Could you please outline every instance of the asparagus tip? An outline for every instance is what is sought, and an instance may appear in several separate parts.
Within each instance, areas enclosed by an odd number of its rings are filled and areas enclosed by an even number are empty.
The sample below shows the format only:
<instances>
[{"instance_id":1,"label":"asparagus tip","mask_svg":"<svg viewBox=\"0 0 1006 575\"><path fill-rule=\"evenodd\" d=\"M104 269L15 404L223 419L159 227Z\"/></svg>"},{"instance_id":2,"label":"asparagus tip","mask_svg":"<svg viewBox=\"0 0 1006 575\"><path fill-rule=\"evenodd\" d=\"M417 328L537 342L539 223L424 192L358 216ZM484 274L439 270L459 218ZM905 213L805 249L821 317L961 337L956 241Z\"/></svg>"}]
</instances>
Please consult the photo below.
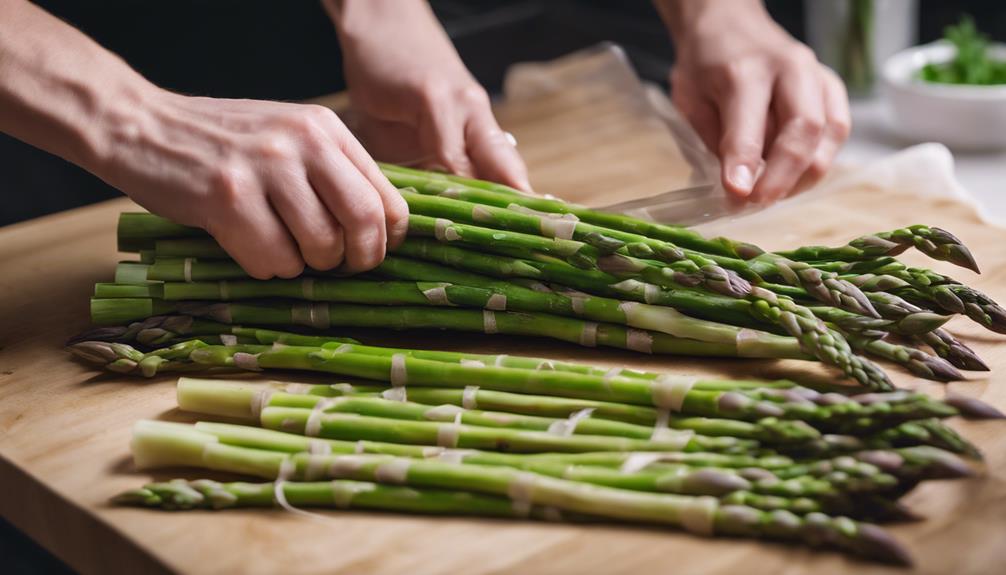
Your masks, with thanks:
<instances>
[{"instance_id":1,"label":"asparagus tip","mask_svg":"<svg viewBox=\"0 0 1006 575\"><path fill-rule=\"evenodd\" d=\"M85 331L70 338L65 345L71 347L78 343L92 340L111 341L117 340L125 335L127 331L127 327L123 326L110 326L106 327L101 327Z\"/></svg>"},{"instance_id":2,"label":"asparagus tip","mask_svg":"<svg viewBox=\"0 0 1006 575\"><path fill-rule=\"evenodd\" d=\"M860 549L865 555L876 558L889 563L905 566L912 566L911 556L902 544L881 527L867 523L858 525L858 540L860 544Z\"/></svg>"},{"instance_id":3,"label":"asparagus tip","mask_svg":"<svg viewBox=\"0 0 1006 575\"><path fill-rule=\"evenodd\" d=\"M943 315L931 312L922 311L910 313L903 318L898 320L897 324L900 331L907 334L924 334L938 329L948 322L952 316L948 315Z\"/></svg>"},{"instance_id":4,"label":"asparagus tip","mask_svg":"<svg viewBox=\"0 0 1006 575\"><path fill-rule=\"evenodd\" d=\"M945 397L944 401L958 410L963 417L975 419L1006 419L1006 414L993 406L976 398L969 397L959 393L953 392L948 392Z\"/></svg>"},{"instance_id":5,"label":"asparagus tip","mask_svg":"<svg viewBox=\"0 0 1006 575\"><path fill-rule=\"evenodd\" d=\"M105 365L120 358L109 343L101 341L85 340L68 345L66 349L75 356L90 363Z\"/></svg>"}]
</instances>

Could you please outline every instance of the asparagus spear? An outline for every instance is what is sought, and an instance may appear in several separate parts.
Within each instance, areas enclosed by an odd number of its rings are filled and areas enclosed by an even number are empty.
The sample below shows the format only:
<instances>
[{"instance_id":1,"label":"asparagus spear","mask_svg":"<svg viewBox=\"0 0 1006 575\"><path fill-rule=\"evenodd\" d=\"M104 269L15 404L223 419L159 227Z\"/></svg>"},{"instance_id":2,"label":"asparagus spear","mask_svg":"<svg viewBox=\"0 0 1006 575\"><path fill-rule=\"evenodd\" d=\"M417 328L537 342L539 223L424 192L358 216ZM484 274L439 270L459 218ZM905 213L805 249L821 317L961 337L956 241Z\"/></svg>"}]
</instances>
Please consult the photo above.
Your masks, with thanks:
<instances>
[{"instance_id":1,"label":"asparagus spear","mask_svg":"<svg viewBox=\"0 0 1006 575\"><path fill-rule=\"evenodd\" d=\"M392 356L396 354L442 362L478 364L530 370L548 370L590 375L606 379L617 376L649 380L656 380L666 374L626 368L600 368L589 365L532 357L467 353L432 350L417 350L359 345L357 341L347 338L324 335L308 335L257 328L235 326L184 316L157 316L123 327L106 327L86 332L70 340L68 346L90 340L112 341L123 343L135 341L151 345L164 336L174 339L185 336L209 334L221 334L254 340L256 344L268 345L276 343L299 346L320 347L339 346L344 343L357 344L356 351L375 355ZM693 388L712 391L749 390L758 389L763 393L770 389L791 389L798 395L813 395L819 392L798 386L789 380L752 380L725 379L721 380L699 380L694 383ZM825 386L828 391L846 391L848 386Z\"/></svg>"},{"instance_id":2,"label":"asparagus spear","mask_svg":"<svg viewBox=\"0 0 1006 575\"><path fill-rule=\"evenodd\" d=\"M803 417L816 411L811 406L794 404L784 409L773 403L750 398L743 393L705 390L698 386L689 386L693 379L668 376L655 381L617 376L611 378L557 371L537 371L436 362L398 354L388 357L355 352L345 344L335 348L284 347L277 349L261 346L210 346L194 341L137 357L129 355L136 352L127 346L102 342L84 342L72 345L70 349L85 359L109 366L123 373L133 371L153 376L164 364L163 355L184 356L202 365L218 367L304 369L379 380L404 382L403 377L412 385L437 387L447 385L463 388L478 380L483 388L504 391L563 396L644 405L652 405L684 414L757 420L767 416L793 415ZM912 402L893 406L888 402L878 401L870 408L881 414L890 414L892 423L917 409L930 414L925 405ZM876 447L877 442L867 443L843 436L840 440L826 441L816 447L816 453ZM889 430L885 445L893 441L923 443L926 438L915 432L896 435ZM843 419L855 428L869 420L862 411L853 413L843 409L849 415ZM826 410L821 412L827 425ZM936 403L935 408L949 409Z\"/></svg>"},{"instance_id":3,"label":"asparagus spear","mask_svg":"<svg viewBox=\"0 0 1006 575\"><path fill-rule=\"evenodd\" d=\"M862 236L841 247L808 246L789 251L775 252L785 257L800 261L856 261L897 255L912 247L934 259L947 261L980 274L978 266L969 250L960 240L950 233L939 228L922 225L915 225L904 228Z\"/></svg>"},{"instance_id":4,"label":"asparagus spear","mask_svg":"<svg viewBox=\"0 0 1006 575\"><path fill-rule=\"evenodd\" d=\"M824 397L820 405L813 405L806 399L770 405L758 402L766 397L744 390L726 392L695 389L684 396L681 408L684 413L698 413L702 415L687 417L667 414L653 408L612 402L501 392L469 385L463 389L412 386L403 395L415 402L432 406L448 405L469 409L486 409L536 417L535 424L547 430L557 418L569 418L586 409L602 420L620 421L646 427L637 431L639 437L649 437L658 423L674 429L689 429L710 436L746 437L769 443L793 443L817 438L817 434L808 424L826 431L864 435L908 420L963 415L978 418L1003 418L1002 414L978 400L956 396L949 402L937 401L924 394L900 392L856 396L840 403L831 402L832 397ZM272 405L311 408L331 397L375 396L392 392L383 386L362 386L345 383L313 386L272 384L267 386L226 381L183 378L178 383L179 405L184 409L209 414L252 420L257 417L250 406ZM500 416L497 423L504 424L514 420ZM594 425L586 418L584 430Z\"/></svg>"},{"instance_id":5,"label":"asparagus spear","mask_svg":"<svg viewBox=\"0 0 1006 575\"><path fill-rule=\"evenodd\" d=\"M335 480L320 482L289 482L275 483L219 482L207 479L192 480L176 479L171 481L149 483L140 488L125 491L114 498L112 503L170 510L205 509L226 509L244 507L272 507L284 504L295 507L323 507L344 510L354 509L424 513L438 515L466 515L488 517L526 517L549 520L574 519L551 507L533 506L526 513L514 507L510 499L464 491L393 486L371 482L347 480ZM276 497L277 490L282 493L282 502Z\"/></svg>"},{"instance_id":6,"label":"asparagus spear","mask_svg":"<svg viewBox=\"0 0 1006 575\"><path fill-rule=\"evenodd\" d=\"M555 506L561 510L618 520L650 522L680 527L701 534L747 535L800 540L814 544L824 542L846 550L889 561L906 562L908 556L879 527L817 513L802 516L778 511L771 513L740 505L720 505L715 497L649 493L593 485L546 476L513 468L450 463L377 455L306 455L297 456L225 446L193 432L157 441L135 441L133 449L138 465L145 467L186 463L199 466L218 465L247 473L272 469L275 477L285 477L287 473L307 474L310 469L327 469L327 474L339 478L425 488L460 490L509 497L513 506L528 513L534 505ZM128 501L156 501L145 493L129 496ZM216 498L226 501L231 499L218 493Z\"/></svg>"},{"instance_id":7,"label":"asparagus spear","mask_svg":"<svg viewBox=\"0 0 1006 575\"><path fill-rule=\"evenodd\" d=\"M710 319L718 319L734 325L751 325L768 324L781 326L790 335L797 338L807 351L825 363L839 367L845 373L871 389L889 389L891 385L885 374L869 361L854 355L842 336L827 328L808 310L767 290L756 288L752 289L752 301L736 300L684 289L662 289L658 286L634 280L619 282L617 278L602 272L588 274L559 262L539 262L479 254L431 242L419 243L406 241L399 249L401 254L424 259L431 259L447 265L456 265L472 271L505 277L514 275L560 283L592 293L606 294L617 293L624 298L673 307L687 313Z\"/></svg>"},{"instance_id":8,"label":"asparagus spear","mask_svg":"<svg viewBox=\"0 0 1006 575\"><path fill-rule=\"evenodd\" d=\"M477 225L551 237L566 237L591 244L609 251L615 241L622 244L616 251L626 256L652 257L663 262L690 263L694 268L663 265L660 270L682 271L693 269L710 277L707 285L712 289L737 297L745 295L750 286L739 277L734 278L714 260L702 254L681 249L669 242L581 222L570 214L563 216L552 214L483 205L437 196L426 196L403 188L401 193L408 203L412 212ZM866 315L876 315L869 302L857 287L832 273L820 271L805 263L791 261L773 254L765 254L759 261L762 272L778 275L794 285L803 286L813 297L831 305ZM741 259L727 263L731 268L744 273L752 279L759 275Z\"/></svg>"},{"instance_id":9,"label":"asparagus spear","mask_svg":"<svg viewBox=\"0 0 1006 575\"><path fill-rule=\"evenodd\" d=\"M767 418L753 422L714 418L666 416L660 420L661 428L654 428L661 416L652 408L610 403L484 391L481 395L492 394L514 404L514 399L526 405L542 404L537 414L520 413L505 405L499 410L473 407L478 400L480 390L469 387L464 390L411 388L407 397L416 401L391 401L381 398L378 390L389 391L374 385L372 394L360 393L351 385L340 385L337 391L330 386L317 386L318 393L347 391L336 397L284 392L280 389L228 381L180 378L178 384L179 408L204 414L255 420L250 406L266 407L323 408L327 412L355 413L387 418L435 421L452 421L459 415L462 423L487 427L501 427L593 435L609 435L640 439L658 437L664 428L693 431L711 437L729 437L754 440L765 443L798 442L820 437L818 432L801 421L789 421ZM649 422L635 423L606 418L597 406L608 406L621 412L638 412L641 417L650 416ZM589 406L576 409L560 408L571 404ZM549 407L554 409L547 415L540 414ZM576 415L590 413L589 417Z\"/></svg>"},{"instance_id":10,"label":"asparagus spear","mask_svg":"<svg viewBox=\"0 0 1006 575\"><path fill-rule=\"evenodd\" d=\"M274 297L361 304L450 306L473 307L498 311L539 312L619 324L662 332L674 336L719 343L743 342L749 344L763 340L769 342L784 341L780 336L761 332L753 333L730 326L688 317L671 308L623 301L585 294L566 294L539 291L500 281L483 281L478 285L450 283L440 275L426 275L443 281L380 281L345 279L338 280L307 278L288 280L259 280L178 283L170 282L157 285L164 299L173 301L190 300L239 300ZM145 297L128 292L125 297ZM411 262L402 267L413 266Z\"/></svg>"},{"instance_id":11,"label":"asparagus spear","mask_svg":"<svg viewBox=\"0 0 1006 575\"><path fill-rule=\"evenodd\" d=\"M988 366L976 353L945 329L938 329L915 336L916 341L929 345L937 355L945 359L955 366L961 369L979 371L991 371Z\"/></svg>"},{"instance_id":12,"label":"asparagus spear","mask_svg":"<svg viewBox=\"0 0 1006 575\"><path fill-rule=\"evenodd\" d=\"M91 303L92 319L99 324L121 323L169 312L179 312L224 323L255 323L265 325L300 325L324 330L334 326L347 327L376 327L398 329L451 329L461 331L530 336L543 336L592 347L600 345L648 353L687 355L806 359L806 355L792 339L730 326L713 325L682 316L679 326L690 326L688 334L706 334L708 341L677 337L662 333L541 313L406 306L370 306L321 302L273 301L205 304L186 302L173 303L173 309L166 309L161 300L123 298L119 299L95 299Z\"/></svg>"}]
</instances>

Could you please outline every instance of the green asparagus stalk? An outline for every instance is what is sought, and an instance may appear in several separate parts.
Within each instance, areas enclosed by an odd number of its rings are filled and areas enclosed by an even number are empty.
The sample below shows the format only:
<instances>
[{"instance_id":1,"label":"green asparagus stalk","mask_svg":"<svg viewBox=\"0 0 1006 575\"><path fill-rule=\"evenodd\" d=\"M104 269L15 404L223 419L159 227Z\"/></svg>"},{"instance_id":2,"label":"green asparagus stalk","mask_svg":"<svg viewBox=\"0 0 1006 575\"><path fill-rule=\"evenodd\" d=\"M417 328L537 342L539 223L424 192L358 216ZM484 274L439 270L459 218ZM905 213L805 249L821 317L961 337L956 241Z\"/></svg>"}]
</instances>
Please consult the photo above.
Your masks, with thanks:
<instances>
[{"instance_id":1,"label":"green asparagus stalk","mask_svg":"<svg viewBox=\"0 0 1006 575\"><path fill-rule=\"evenodd\" d=\"M664 429L687 430L711 437L729 437L754 440L768 444L806 441L821 436L818 432L801 421L790 421L767 418L754 422L714 418L667 416L662 418L654 409L639 406L487 391L482 391L482 397L499 398L505 404L541 405L536 414L521 413L504 404L500 410L476 408L480 390L472 387L462 390L412 387L405 396L416 401L390 401L380 397L381 391L391 391L377 386L356 388L348 383L335 389L331 386L316 386L318 393L333 392L345 394L330 399L334 394L289 393L275 387L222 380L182 378L178 381L178 402L181 409L203 414L257 421L251 407L287 407L307 409L321 408L328 412L355 413L385 418L433 421L453 421L459 414L461 423L487 427L502 427L575 434L619 436L638 439L658 438ZM641 420L650 415L649 422L635 423L606 418L598 407L639 414ZM573 410L569 404L589 406ZM550 407L549 415L540 415Z\"/></svg>"},{"instance_id":2,"label":"green asparagus stalk","mask_svg":"<svg viewBox=\"0 0 1006 575\"><path fill-rule=\"evenodd\" d=\"M653 258L665 263L656 269L676 277L675 271L693 270L708 276L707 286L715 291L736 297L744 296L751 287L748 283L703 254L683 250L668 242L582 222L573 217L515 209L476 204L444 197L423 195L407 190L400 190L413 213L442 218L498 229L512 230L527 234L537 234L548 237L566 237L594 245L603 251L611 251L614 241L623 244L616 250L624 257L636 255ZM796 285L806 287L811 295L826 303L866 315L876 316L869 302L857 287L831 273L818 270L807 264L789 261L780 256L767 254L760 261L762 271L773 273ZM732 268L746 273L748 277L757 277L757 273L741 260L730 262ZM668 262L688 263L693 267L676 267Z\"/></svg>"},{"instance_id":3,"label":"green asparagus stalk","mask_svg":"<svg viewBox=\"0 0 1006 575\"><path fill-rule=\"evenodd\" d=\"M218 466L245 473L273 471L273 477L283 478L320 471L337 478L422 488L459 490L509 497L512 505L523 512L529 512L534 505L557 507L561 510L611 519L665 524L704 534L762 536L818 543L823 541L842 549L889 561L907 562L907 555L879 527L817 513L801 516L783 511L767 512L743 505L720 505L715 497L651 493L612 488L561 479L512 468L453 463L378 455L291 455L220 445L213 437L195 433L179 433L168 438L134 437L133 451L138 465L146 468L184 464L202 467ZM125 498L129 502L156 500L141 493ZM216 499L231 501L228 497L217 494ZM285 480L278 489L285 488Z\"/></svg>"},{"instance_id":4,"label":"green asparagus stalk","mask_svg":"<svg viewBox=\"0 0 1006 575\"><path fill-rule=\"evenodd\" d=\"M471 271L506 277L514 275L560 283L592 293L608 294L617 293L618 297L673 307L689 314L736 325L777 325L799 340L806 351L825 363L839 367L845 373L871 389L889 389L891 385L885 374L870 362L854 355L843 337L827 327L807 309L797 305L787 298L780 298L770 291L758 288L752 289L753 301L738 300L684 289L668 289L635 280L621 281L606 273L586 273L559 262L538 262L480 254L431 242L420 243L407 241L398 249L403 255L433 260L446 265L455 265Z\"/></svg>"},{"instance_id":5,"label":"green asparagus stalk","mask_svg":"<svg viewBox=\"0 0 1006 575\"><path fill-rule=\"evenodd\" d=\"M789 251L775 252L785 257L799 261L854 261L878 258L884 256L895 256L913 247L935 260L947 261L980 274L978 266L969 250L958 238L946 231L939 228L922 225L914 225L904 228L862 236L841 247L808 246Z\"/></svg>"},{"instance_id":6,"label":"green asparagus stalk","mask_svg":"<svg viewBox=\"0 0 1006 575\"><path fill-rule=\"evenodd\" d=\"M636 328L656 331L679 337L718 343L735 343L739 341L749 345L758 341L783 342L786 338L764 332L752 333L735 327L689 317L671 308L583 294L572 295L538 291L501 281L483 281L480 286L460 285L454 283L422 281L416 282L302 278L291 280L254 280L155 284L164 299L172 301L191 300L240 300L271 297L360 304L446 306L473 307L498 311L539 312L625 325ZM129 291L127 297L145 297ZM127 286L141 288L147 286Z\"/></svg>"},{"instance_id":7,"label":"green asparagus stalk","mask_svg":"<svg viewBox=\"0 0 1006 575\"><path fill-rule=\"evenodd\" d=\"M860 435L872 433L908 420L961 415L984 419L1002 419L1003 414L977 399L954 396L945 403L923 394L900 392L861 395L846 399L823 396L816 406L800 395L790 402L767 405L757 400L768 398L747 391L713 392L696 389L685 395L682 405L683 413L696 412L703 416L673 416L653 408L612 402L501 392L470 385L463 389L413 386L406 391L379 386L354 385L346 383L313 386L272 384L268 386L182 377L178 384L179 405L184 409L214 415L251 420L257 417L250 407L266 405L312 408L322 402L323 398L388 395L400 398L404 396L415 402L429 406L451 406L468 409L480 409L534 417L533 424L547 430L558 418L569 418L588 409L593 417L647 427L638 430L638 437L649 437L657 424L676 429L689 429L705 435L750 438L766 443L797 443L818 437L808 424L826 431ZM721 406L748 401L750 408L734 407L728 410ZM499 415L499 424L511 421ZM265 403L255 397L267 397Z\"/></svg>"},{"instance_id":8,"label":"green asparagus stalk","mask_svg":"<svg viewBox=\"0 0 1006 575\"><path fill-rule=\"evenodd\" d=\"M825 425L845 410L847 416L833 423L840 426L843 420L854 429L870 420L864 416L872 412L891 418L892 422L940 410L953 413L953 408L934 402L929 407L923 402L910 401L902 403L878 400L857 402L867 406L853 412L844 406L836 411L815 409L813 405L792 404L781 407L773 402L753 399L737 391L707 391L698 384L688 387L693 379L669 376L654 380L618 376L604 377L560 371L539 371L437 362L399 354L383 356L354 352L352 345L344 344L334 348L243 346L207 346L196 340L163 351L131 358L128 353L137 353L126 345L101 342L84 342L72 345L70 349L84 359L113 367L123 373L130 371L153 375L163 363L149 363L147 357L168 353L185 356L190 360L205 366L256 369L270 368L311 370L402 384L407 380L410 386L434 387L453 386L464 388L476 380L485 389L657 406L677 413L707 417L722 417L754 420L787 415L812 420L807 414L821 414L820 424ZM877 445L859 442L843 449L866 449ZM817 451L834 449L832 445L826 444ZM898 440L910 440L914 436L908 435Z\"/></svg>"},{"instance_id":9,"label":"green asparagus stalk","mask_svg":"<svg viewBox=\"0 0 1006 575\"><path fill-rule=\"evenodd\" d=\"M280 326L299 325L324 330L334 327L376 327L398 329L451 329L459 331L548 337L586 346L607 346L647 353L709 356L807 359L797 342L789 338L728 326L711 325L682 316L680 326L690 326L689 334L705 333L707 338L719 341L702 341L612 324L590 322L578 319L540 313L406 306L371 306L322 302L274 301L204 304L179 301L167 310L164 301L132 298L110 299L93 298L91 303L92 319L98 324L122 323L170 312L178 312L223 323L251 323Z\"/></svg>"},{"instance_id":10,"label":"green asparagus stalk","mask_svg":"<svg viewBox=\"0 0 1006 575\"><path fill-rule=\"evenodd\" d=\"M207 479L191 480L176 479L171 481L149 483L140 488L126 491L112 499L115 504L174 510L201 509L225 509L245 507L270 507L286 505L294 507L320 507L344 510L371 510L463 516L531 518L549 520L573 519L550 507L532 506L526 513L514 507L509 499L463 491L390 486L372 482L345 480L314 482L253 483L241 482L222 483ZM277 498L277 490L282 494L282 500Z\"/></svg>"}]
</instances>

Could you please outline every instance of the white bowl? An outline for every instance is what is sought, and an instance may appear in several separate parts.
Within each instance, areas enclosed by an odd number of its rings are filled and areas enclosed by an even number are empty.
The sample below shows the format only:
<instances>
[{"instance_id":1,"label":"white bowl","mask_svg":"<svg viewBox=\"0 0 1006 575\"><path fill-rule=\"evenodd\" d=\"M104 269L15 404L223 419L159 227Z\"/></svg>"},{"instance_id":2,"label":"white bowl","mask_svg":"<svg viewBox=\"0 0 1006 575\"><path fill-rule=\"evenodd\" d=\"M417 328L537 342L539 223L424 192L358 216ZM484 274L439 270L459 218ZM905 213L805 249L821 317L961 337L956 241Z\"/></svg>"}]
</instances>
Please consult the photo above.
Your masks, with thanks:
<instances>
[{"instance_id":1,"label":"white bowl","mask_svg":"<svg viewBox=\"0 0 1006 575\"><path fill-rule=\"evenodd\" d=\"M987 149L1006 148L1006 85L983 86L930 83L918 78L918 73L926 64L947 62L953 59L956 50L949 42L940 41L900 51L886 61L882 70L884 93L890 108L893 126L900 135L915 141L938 141L957 149ZM993 44L990 48L990 57L1006 60L1006 44Z\"/></svg>"}]
</instances>

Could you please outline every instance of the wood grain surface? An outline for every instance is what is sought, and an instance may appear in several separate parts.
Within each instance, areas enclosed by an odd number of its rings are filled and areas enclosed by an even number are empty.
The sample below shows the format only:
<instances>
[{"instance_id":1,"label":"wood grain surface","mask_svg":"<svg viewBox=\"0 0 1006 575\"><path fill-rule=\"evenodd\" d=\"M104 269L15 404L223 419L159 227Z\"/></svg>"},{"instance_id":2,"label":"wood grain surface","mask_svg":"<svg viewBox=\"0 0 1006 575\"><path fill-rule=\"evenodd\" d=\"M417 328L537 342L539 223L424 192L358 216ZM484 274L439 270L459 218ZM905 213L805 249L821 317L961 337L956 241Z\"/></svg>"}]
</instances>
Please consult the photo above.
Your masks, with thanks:
<instances>
[{"instance_id":1,"label":"wood grain surface","mask_svg":"<svg viewBox=\"0 0 1006 575\"><path fill-rule=\"evenodd\" d=\"M131 425L140 418L190 420L174 408L174 377L140 380L99 373L71 360L61 347L66 338L88 327L88 298L95 281L110 281L115 263L115 221L119 211L134 208L126 199L114 201L0 229L0 513L82 573L463 573L473 575L505 573L707 573L711 574L884 573L905 572L825 552L743 540L712 540L671 531L615 526L587 526L347 512L326 513L330 520L316 521L276 510L174 513L111 507L110 496L151 479L185 474L184 470L154 476L132 470L128 447ZM908 190L850 189L738 222L718 222L720 230L771 249L809 243L837 244L859 234L919 222L947 227L971 246L986 273L978 276L931 261L926 264L959 277L1001 300L1006 299L1006 233L981 224L969 208L949 201L913 199ZM962 481L928 483L909 495L906 501L926 520L890 528L915 556L917 573L1006 573L1006 424L953 421L953 426L984 449L987 460L980 476ZM368 332L356 334L370 342L543 356L641 368L727 375L834 378L836 374L799 361L695 360L579 348L544 340L415 332L388 335ZM533 126L541 117L527 109L501 113L519 137L533 174L579 174L582 182L592 182L593 173L613 174L628 187L662 186L682 171L681 165L659 165L657 155L641 154L640 162L598 167L598 159L556 147L548 134ZM959 318L948 327L982 355L994 370L949 387L1006 410L1006 337L989 334ZM580 186L555 176L550 193L575 196ZM919 384L892 365L890 370L899 386ZM632 127L608 136L632 140ZM944 386L922 385L937 395Z\"/></svg>"}]
</instances>

